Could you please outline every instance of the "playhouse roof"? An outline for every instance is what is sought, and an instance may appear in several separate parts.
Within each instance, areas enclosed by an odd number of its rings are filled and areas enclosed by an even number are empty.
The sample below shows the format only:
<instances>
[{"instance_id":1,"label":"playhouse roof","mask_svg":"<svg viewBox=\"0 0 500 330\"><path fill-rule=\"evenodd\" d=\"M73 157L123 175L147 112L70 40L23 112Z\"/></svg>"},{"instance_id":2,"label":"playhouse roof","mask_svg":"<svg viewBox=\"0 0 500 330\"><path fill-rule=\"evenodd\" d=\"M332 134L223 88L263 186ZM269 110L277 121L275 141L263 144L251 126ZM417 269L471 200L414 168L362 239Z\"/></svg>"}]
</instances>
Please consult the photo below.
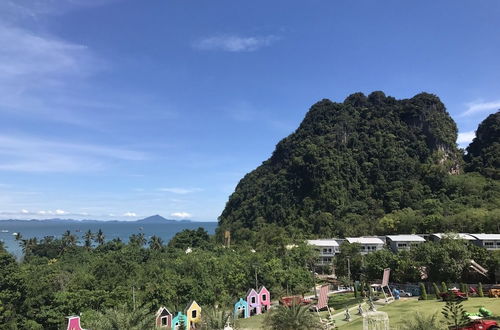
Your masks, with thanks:
<instances>
[{"instance_id":1,"label":"playhouse roof","mask_svg":"<svg viewBox=\"0 0 500 330\"><path fill-rule=\"evenodd\" d=\"M194 300L193 300L189 302L185 310L185 312L186 312L192 308L193 306L194 305L198 307L199 308L200 308L199 304Z\"/></svg>"},{"instance_id":2,"label":"playhouse roof","mask_svg":"<svg viewBox=\"0 0 500 330\"><path fill-rule=\"evenodd\" d=\"M251 294L252 294L252 290L254 292L253 294L256 295L258 295L258 293L254 288L250 288L247 292L246 297L247 297Z\"/></svg>"},{"instance_id":3,"label":"playhouse roof","mask_svg":"<svg viewBox=\"0 0 500 330\"><path fill-rule=\"evenodd\" d=\"M265 286L260 286L258 290L259 295L263 290L264 290L268 292L269 292Z\"/></svg>"},{"instance_id":4,"label":"playhouse roof","mask_svg":"<svg viewBox=\"0 0 500 330\"><path fill-rule=\"evenodd\" d=\"M169 314L172 315L172 314L166 307L162 306L161 306L156 313L156 317L160 316L163 312L164 311L165 311Z\"/></svg>"}]
</instances>

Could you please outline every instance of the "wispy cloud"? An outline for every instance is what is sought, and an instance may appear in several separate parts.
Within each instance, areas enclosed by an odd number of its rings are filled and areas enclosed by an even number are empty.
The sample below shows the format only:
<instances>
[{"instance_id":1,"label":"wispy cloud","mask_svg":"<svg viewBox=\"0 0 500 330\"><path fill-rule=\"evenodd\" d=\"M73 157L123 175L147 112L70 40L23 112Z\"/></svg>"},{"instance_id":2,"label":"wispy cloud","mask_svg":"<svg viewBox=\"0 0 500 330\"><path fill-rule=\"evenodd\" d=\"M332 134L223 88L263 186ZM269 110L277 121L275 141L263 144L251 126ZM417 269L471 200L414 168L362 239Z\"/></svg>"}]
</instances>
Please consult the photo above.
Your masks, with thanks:
<instances>
[{"instance_id":1,"label":"wispy cloud","mask_svg":"<svg viewBox=\"0 0 500 330\"><path fill-rule=\"evenodd\" d=\"M174 212L170 214L171 217L180 218L180 219L184 219L192 217L192 214L191 214L187 212Z\"/></svg>"},{"instance_id":2,"label":"wispy cloud","mask_svg":"<svg viewBox=\"0 0 500 330\"><path fill-rule=\"evenodd\" d=\"M475 102L471 102L467 104L467 110L460 115L461 116L469 116L474 114L479 113L497 110L500 109L500 100L488 102L479 101Z\"/></svg>"},{"instance_id":3,"label":"wispy cloud","mask_svg":"<svg viewBox=\"0 0 500 330\"><path fill-rule=\"evenodd\" d=\"M137 217L137 214L133 212L125 212L123 215L123 216L128 217Z\"/></svg>"},{"instance_id":4,"label":"wispy cloud","mask_svg":"<svg viewBox=\"0 0 500 330\"><path fill-rule=\"evenodd\" d=\"M109 160L138 161L143 160L147 158L144 153L131 150L124 148L90 144L65 142L51 140L33 137L0 135L0 170L9 171L38 172L83 172L99 170L107 168Z\"/></svg>"},{"instance_id":5,"label":"wispy cloud","mask_svg":"<svg viewBox=\"0 0 500 330\"><path fill-rule=\"evenodd\" d=\"M183 195L184 194L188 194L202 191L204 189L198 188L185 188L173 187L171 188L159 188L158 191L174 193L175 194L179 194Z\"/></svg>"},{"instance_id":6,"label":"wispy cloud","mask_svg":"<svg viewBox=\"0 0 500 330\"><path fill-rule=\"evenodd\" d=\"M193 44L194 48L201 50L219 51L238 52L248 52L255 51L261 48L269 46L280 39L276 35L260 36L253 36L245 37L234 35L220 35L209 37L199 40Z\"/></svg>"},{"instance_id":7,"label":"wispy cloud","mask_svg":"<svg viewBox=\"0 0 500 330\"><path fill-rule=\"evenodd\" d=\"M458 133L457 142L460 146L465 146L471 143L472 141L475 137L475 131L470 131L466 132L462 132Z\"/></svg>"}]
</instances>

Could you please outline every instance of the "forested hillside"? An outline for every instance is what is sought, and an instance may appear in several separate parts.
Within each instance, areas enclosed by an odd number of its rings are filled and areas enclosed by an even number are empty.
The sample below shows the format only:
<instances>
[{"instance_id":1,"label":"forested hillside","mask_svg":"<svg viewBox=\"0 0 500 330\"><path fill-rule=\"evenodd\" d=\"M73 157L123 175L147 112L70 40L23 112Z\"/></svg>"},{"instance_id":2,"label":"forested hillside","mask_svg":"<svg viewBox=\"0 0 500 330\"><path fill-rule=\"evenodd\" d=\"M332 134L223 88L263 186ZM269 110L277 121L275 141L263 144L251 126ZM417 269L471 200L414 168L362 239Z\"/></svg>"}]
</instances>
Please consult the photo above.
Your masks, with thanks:
<instances>
[{"instance_id":1,"label":"forested hillside","mask_svg":"<svg viewBox=\"0 0 500 330\"><path fill-rule=\"evenodd\" d=\"M463 152L456 146L457 126L437 96L424 93L419 94L410 99L398 100L381 92L374 92L368 96L358 93L351 95L341 104L325 99L313 105L296 131L279 142L271 157L240 181L219 219L220 228L232 230L236 238L245 238L270 225L284 227L294 236L341 236L405 232L460 231L499 231L500 183L496 181L498 168L498 114L490 116L480 127L477 138L468 150L471 156L465 159L469 162L465 167ZM464 167L471 173L464 174Z\"/></svg>"}]
</instances>

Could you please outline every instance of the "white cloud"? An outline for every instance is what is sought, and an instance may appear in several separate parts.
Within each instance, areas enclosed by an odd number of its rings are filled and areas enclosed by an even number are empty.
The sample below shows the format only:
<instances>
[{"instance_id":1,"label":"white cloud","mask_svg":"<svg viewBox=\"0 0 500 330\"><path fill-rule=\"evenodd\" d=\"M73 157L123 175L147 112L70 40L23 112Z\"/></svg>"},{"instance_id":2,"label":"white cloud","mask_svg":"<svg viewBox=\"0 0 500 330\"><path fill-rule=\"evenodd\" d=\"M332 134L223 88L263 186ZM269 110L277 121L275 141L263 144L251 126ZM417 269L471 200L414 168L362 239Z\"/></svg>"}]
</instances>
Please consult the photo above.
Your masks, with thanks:
<instances>
[{"instance_id":1,"label":"white cloud","mask_svg":"<svg viewBox=\"0 0 500 330\"><path fill-rule=\"evenodd\" d=\"M132 212L125 212L123 215L123 216L128 217L136 217L137 215L136 213Z\"/></svg>"},{"instance_id":2,"label":"white cloud","mask_svg":"<svg viewBox=\"0 0 500 330\"><path fill-rule=\"evenodd\" d=\"M175 213L171 213L170 216L172 217L184 219L188 218L192 216L193 215L187 212L173 212Z\"/></svg>"},{"instance_id":3,"label":"white cloud","mask_svg":"<svg viewBox=\"0 0 500 330\"><path fill-rule=\"evenodd\" d=\"M460 145L466 145L470 144L475 137L475 131L470 131L468 132L462 132L458 133L457 143Z\"/></svg>"},{"instance_id":4,"label":"white cloud","mask_svg":"<svg viewBox=\"0 0 500 330\"><path fill-rule=\"evenodd\" d=\"M200 188L183 188L173 187L171 188L160 188L157 190L164 192L168 192L176 194L188 194L202 191L202 189Z\"/></svg>"},{"instance_id":5,"label":"white cloud","mask_svg":"<svg viewBox=\"0 0 500 330\"><path fill-rule=\"evenodd\" d=\"M233 35L220 35L206 38L198 41L193 45L196 49L203 50L219 50L231 52L246 52L255 51L263 47L269 46L273 43L279 39L279 38L273 35L265 36L257 37L259 36L244 37Z\"/></svg>"},{"instance_id":6,"label":"white cloud","mask_svg":"<svg viewBox=\"0 0 500 330\"><path fill-rule=\"evenodd\" d=\"M64 215L69 213L63 210L58 209L53 212L57 215Z\"/></svg>"},{"instance_id":7,"label":"white cloud","mask_svg":"<svg viewBox=\"0 0 500 330\"><path fill-rule=\"evenodd\" d=\"M28 210L24 209L23 208L20 212L20 213L25 214L30 214L30 212Z\"/></svg>"},{"instance_id":8,"label":"white cloud","mask_svg":"<svg viewBox=\"0 0 500 330\"><path fill-rule=\"evenodd\" d=\"M484 102L480 101L476 102L471 102L467 104L467 110L460 115L461 116L467 116L472 115L478 113L497 110L500 109L500 100L496 100L498 101Z\"/></svg>"}]
</instances>

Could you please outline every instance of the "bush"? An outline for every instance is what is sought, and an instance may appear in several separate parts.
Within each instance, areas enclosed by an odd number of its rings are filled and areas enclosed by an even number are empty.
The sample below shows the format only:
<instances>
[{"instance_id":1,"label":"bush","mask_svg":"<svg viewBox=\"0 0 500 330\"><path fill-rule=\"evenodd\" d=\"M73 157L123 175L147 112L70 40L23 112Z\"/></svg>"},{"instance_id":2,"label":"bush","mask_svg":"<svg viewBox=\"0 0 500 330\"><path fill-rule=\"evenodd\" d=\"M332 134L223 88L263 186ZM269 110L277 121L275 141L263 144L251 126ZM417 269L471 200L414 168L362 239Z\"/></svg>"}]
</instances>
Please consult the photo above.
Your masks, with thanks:
<instances>
[{"instance_id":1,"label":"bush","mask_svg":"<svg viewBox=\"0 0 500 330\"><path fill-rule=\"evenodd\" d=\"M419 284L420 287L421 295L419 299L422 300L426 300L428 299L425 285L422 283Z\"/></svg>"},{"instance_id":2,"label":"bush","mask_svg":"<svg viewBox=\"0 0 500 330\"><path fill-rule=\"evenodd\" d=\"M483 286L481 282L480 282L478 286L478 296L480 297L484 297L484 295Z\"/></svg>"},{"instance_id":3,"label":"bush","mask_svg":"<svg viewBox=\"0 0 500 330\"><path fill-rule=\"evenodd\" d=\"M404 325L399 329L404 330L441 330L442 326L437 314L434 314L429 316L423 315L417 312L412 320L410 320Z\"/></svg>"},{"instance_id":4,"label":"bush","mask_svg":"<svg viewBox=\"0 0 500 330\"><path fill-rule=\"evenodd\" d=\"M446 283L447 282L442 281L444 282L441 283L442 289L441 291L444 292L448 292L448 287Z\"/></svg>"},{"instance_id":5,"label":"bush","mask_svg":"<svg viewBox=\"0 0 500 330\"><path fill-rule=\"evenodd\" d=\"M434 281L432 284L434 292L436 299L440 299L440 292L438 287L436 283Z\"/></svg>"}]
</instances>

